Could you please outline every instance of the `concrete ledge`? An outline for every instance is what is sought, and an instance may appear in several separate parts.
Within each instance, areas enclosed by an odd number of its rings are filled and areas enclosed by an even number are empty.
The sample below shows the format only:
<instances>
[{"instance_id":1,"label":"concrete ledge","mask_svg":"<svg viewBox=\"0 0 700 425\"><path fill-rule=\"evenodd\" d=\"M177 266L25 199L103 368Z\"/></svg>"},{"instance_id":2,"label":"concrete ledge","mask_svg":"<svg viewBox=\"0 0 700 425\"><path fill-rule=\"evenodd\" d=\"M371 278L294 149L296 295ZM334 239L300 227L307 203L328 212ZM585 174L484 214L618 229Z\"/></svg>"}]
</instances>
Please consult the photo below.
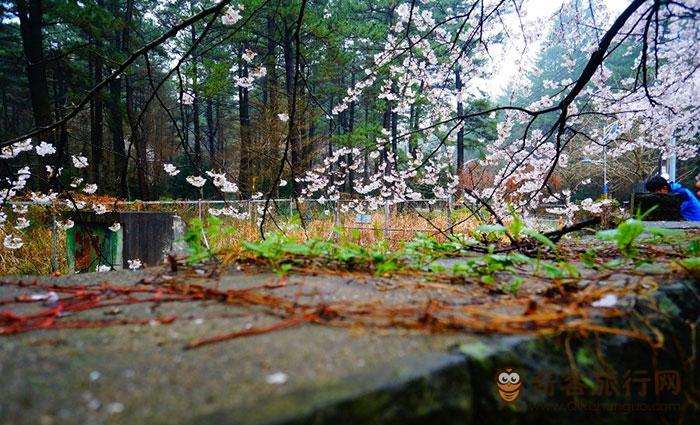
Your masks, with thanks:
<instances>
[{"instance_id":1,"label":"concrete ledge","mask_svg":"<svg viewBox=\"0 0 700 425\"><path fill-rule=\"evenodd\" d=\"M666 347L654 350L642 341L611 334L601 334L584 337L572 334L547 337L486 337L453 347L451 355L431 353L399 361L363 375L349 376L331 385L301 391L258 403L249 410L224 410L198 418L187 424L244 424L253 423L276 424L349 424L366 423L387 424L424 423L459 424L590 424L593 416L596 423L624 424L699 423L700 412L690 396L700 382L697 360L692 365L692 353L700 350L700 343L690 324L700 325L700 300L697 296L698 283L682 282L661 288L653 301L661 308L654 313L641 306L639 312L654 320L653 324L665 337ZM522 394L514 403L507 403L499 398L495 380L498 370L514 368L523 379ZM659 384L654 374L659 371L677 371L681 379L682 393L656 392L654 386ZM551 394L538 390L538 381L544 374L559 381ZM606 374L617 376L617 386L603 389L597 376L604 368ZM573 380L573 373L578 373L581 395L570 395L578 391L568 379ZM639 394L645 381L648 393ZM625 385L630 385L630 394L626 393Z\"/></svg>"},{"instance_id":2,"label":"concrete ledge","mask_svg":"<svg viewBox=\"0 0 700 425\"><path fill-rule=\"evenodd\" d=\"M605 333L566 333L544 337L526 336L513 337L460 334L422 334L408 331L375 333L314 325L306 325L187 351L182 346L193 338L269 323L278 319L233 305L170 304L157 306L158 314L182 317L205 315L204 321L179 320L171 325L74 330L38 331L0 339L0 424L162 423L167 424L341 424L373 423L520 424L589 424L594 417L597 423L700 423L697 400L700 379L697 354L700 350L700 286L693 280L665 282L659 277L659 289L647 296L630 295L630 315L605 324L626 329L633 327L663 339L663 348L652 348L646 341ZM372 285L327 276L315 278L294 276L285 290L295 292L294 281L303 279L308 290L318 297L370 297ZM522 378L521 395L515 402L507 403L499 398L495 377L504 368L514 368ZM147 271L137 273L115 272L102 275L81 275L61 277L56 282L99 282L99 278L130 286L147 275ZM677 371L681 386L678 394L655 393L655 371ZM258 286L270 276L237 274L220 281L226 287ZM616 392L596 395L603 388L596 377L603 370L616 375ZM269 385L264 378L275 370L287 372L290 381L283 385ZM556 377L551 395L537 390L546 374ZM146 306L124 307L120 317L141 317ZM648 409L678 405L678 411L652 411ZM573 371L580 378L576 386L566 384ZM1 287L3 298L20 294L10 292L12 287ZM385 303L399 294L383 291ZM646 394L637 394L641 382L647 382ZM625 393L625 378L631 391Z\"/></svg>"},{"instance_id":3,"label":"concrete ledge","mask_svg":"<svg viewBox=\"0 0 700 425\"><path fill-rule=\"evenodd\" d=\"M264 401L243 409L227 409L197 418L187 424L305 424L309 423L338 424L381 423L469 423L472 416L472 396L466 357L460 354L427 353L384 366L367 373L348 376L340 380L317 387L300 390Z\"/></svg>"},{"instance_id":4,"label":"concrete ledge","mask_svg":"<svg viewBox=\"0 0 700 425\"><path fill-rule=\"evenodd\" d=\"M700 229L700 221L644 221L645 225L656 227L676 229Z\"/></svg>"}]
</instances>

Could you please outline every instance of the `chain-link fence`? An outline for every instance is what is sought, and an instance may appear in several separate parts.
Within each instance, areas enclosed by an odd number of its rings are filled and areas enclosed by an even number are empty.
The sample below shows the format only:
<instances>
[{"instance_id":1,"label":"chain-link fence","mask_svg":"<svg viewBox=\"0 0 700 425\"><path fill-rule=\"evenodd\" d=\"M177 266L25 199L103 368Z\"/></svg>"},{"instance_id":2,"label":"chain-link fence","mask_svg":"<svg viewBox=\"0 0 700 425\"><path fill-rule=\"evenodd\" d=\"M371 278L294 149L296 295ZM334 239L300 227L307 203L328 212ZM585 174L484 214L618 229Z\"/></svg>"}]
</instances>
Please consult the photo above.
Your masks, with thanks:
<instances>
[{"instance_id":1,"label":"chain-link fence","mask_svg":"<svg viewBox=\"0 0 700 425\"><path fill-rule=\"evenodd\" d=\"M235 236L230 239L220 239L219 246L225 246L238 243L242 240L257 240L260 236L260 229L263 213L267 207L263 227L266 232L284 231L288 233L296 231L303 237L317 237L331 239L350 236L359 243L372 243L380 239L390 243L411 239L419 232L439 237L449 233L467 233L473 231L476 224L488 219L488 214L472 205L456 203L451 199L434 199L403 201L384 204L358 199L346 199L322 202L312 199L303 200L285 198L265 200L174 200L118 202L106 205L110 211L168 212L175 214L177 223L186 224L197 218L205 219L211 216L217 216L222 225L237 229ZM61 269L64 263L65 235L61 225L73 211L61 202L41 208L30 202L15 202L6 204L3 212L6 216L5 233L19 233L12 226L24 208L32 205L30 216L35 235L30 236L34 245L38 245L36 238L51 239L49 254L46 241L33 248L51 259L51 270ZM540 214L530 218L530 224L540 229L551 229L560 224L556 217ZM176 238L182 234L182 228Z\"/></svg>"}]
</instances>

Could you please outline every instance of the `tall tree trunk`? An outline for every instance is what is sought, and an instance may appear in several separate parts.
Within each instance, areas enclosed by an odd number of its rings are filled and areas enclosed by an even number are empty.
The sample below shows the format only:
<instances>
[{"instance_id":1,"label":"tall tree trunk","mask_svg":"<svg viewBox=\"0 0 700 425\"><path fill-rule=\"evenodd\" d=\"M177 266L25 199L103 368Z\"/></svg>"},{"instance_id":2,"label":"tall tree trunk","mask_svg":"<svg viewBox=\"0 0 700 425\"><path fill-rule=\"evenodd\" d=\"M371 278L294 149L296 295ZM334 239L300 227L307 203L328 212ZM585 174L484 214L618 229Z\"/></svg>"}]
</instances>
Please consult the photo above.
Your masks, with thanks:
<instances>
[{"instance_id":1,"label":"tall tree trunk","mask_svg":"<svg viewBox=\"0 0 700 425\"><path fill-rule=\"evenodd\" d=\"M26 64L27 76L35 126L46 126L52 123L52 116L46 72L46 64L44 60L43 49L42 20L42 0L18 0L16 3L19 14L21 37ZM41 138L54 140L50 134L43 134Z\"/></svg>"},{"instance_id":2,"label":"tall tree trunk","mask_svg":"<svg viewBox=\"0 0 700 425\"><path fill-rule=\"evenodd\" d=\"M349 106L348 120L347 127L347 132L352 133L354 129L355 111L355 103L356 102L352 101ZM346 192L352 194L353 190L353 182L355 177L355 173L352 169L348 169L348 175L346 185ZM345 160L348 167L353 165L353 157L352 153L347 153ZM355 76L354 71L351 75L351 87L355 87Z\"/></svg>"},{"instance_id":3,"label":"tall tree trunk","mask_svg":"<svg viewBox=\"0 0 700 425\"><path fill-rule=\"evenodd\" d=\"M367 148L364 149L363 184L368 184L369 176L369 152ZM368 123L369 119L369 103L366 98L364 102L364 121L365 127Z\"/></svg>"},{"instance_id":4,"label":"tall tree trunk","mask_svg":"<svg viewBox=\"0 0 700 425\"><path fill-rule=\"evenodd\" d=\"M34 123L38 127L49 126L52 122L52 115L43 50L42 19L43 8L42 0L18 0L16 2L20 23L20 30L26 66ZM34 175L43 175L44 171L38 160L34 160L32 166ZM52 132L47 131L39 135L40 139L53 144L54 138ZM35 187L43 190L49 187L43 180L32 179L32 183ZM61 165L57 162L53 165L57 168Z\"/></svg>"},{"instance_id":5,"label":"tall tree trunk","mask_svg":"<svg viewBox=\"0 0 700 425\"><path fill-rule=\"evenodd\" d=\"M135 144L137 156L137 172L140 194L140 199L145 200L150 200L150 190L147 178L147 145L148 135L147 130L140 127L144 124L140 124L135 127L136 133ZM145 100L144 86L140 85L136 91L136 93L139 97L139 104L144 106ZM136 104L133 101L132 107Z\"/></svg>"},{"instance_id":6,"label":"tall tree trunk","mask_svg":"<svg viewBox=\"0 0 700 425\"><path fill-rule=\"evenodd\" d=\"M131 132L131 142L136 149L136 165L141 199L145 200L149 200L149 189L145 171L145 164L143 160L145 157L145 149L142 131L136 121L134 91L131 81L131 77L127 75L125 79L126 106L127 116ZM133 16L133 0L127 0L126 4L125 25L123 35L123 50L128 53L130 45L130 35L129 28L131 24ZM128 194L127 174L128 170L128 157L123 162L121 173L120 192L120 197L126 197Z\"/></svg>"},{"instance_id":7,"label":"tall tree trunk","mask_svg":"<svg viewBox=\"0 0 700 425\"><path fill-rule=\"evenodd\" d=\"M68 94L67 73L66 67L59 63L56 63L53 69L53 80L56 87L54 104L55 106L54 115L57 120L62 119L65 114L65 106L67 103ZM54 136L58 138L58 135Z\"/></svg>"},{"instance_id":8,"label":"tall tree trunk","mask_svg":"<svg viewBox=\"0 0 700 425\"><path fill-rule=\"evenodd\" d=\"M193 90L192 114L193 132L194 145L193 149L194 155L194 166L198 174L202 167L201 135L199 117L200 117L199 108L199 102L198 97L195 90Z\"/></svg>"},{"instance_id":9,"label":"tall tree trunk","mask_svg":"<svg viewBox=\"0 0 700 425\"><path fill-rule=\"evenodd\" d=\"M313 142L316 132L316 123L312 120L309 125L308 134L308 144L307 148L305 152L306 163L306 167L310 170L313 166L313 154L312 156L314 145L313 147Z\"/></svg>"},{"instance_id":10,"label":"tall tree trunk","mask_svg":"<svg viewBox=\"0 0 700 425\"><path fill-rule=\"evenodd\" d=\"M213 168L216 163L216 153L217 149L216 140L216 130L214 118L214 111L213 100L210 98L206 98L206 112L207 130L207 134L210 158L211 167Z\"/></svg>"},{"instance_id":11,"label":"tall tree trunk","mask_svg":"<svg viewBox=\"0 0 700 425\"><path fill-rule=\"evenodd\" d=\"M249 104L249 94L247 88L239 86L239 110L240 132L240 145L239 172L239 188L241 196L245 199L249 198L252 190L251 183L251 165L250 150L251 146ZM248 75L248 68L246 62L242 61L239 70L239 76L245 79Z\"/></svg>"},{"instance_id":12,"label":"tall tree trunk","mask_svg":"<svg viewBox=\"0 0 700 425\"><path fill-rule=\"evenodd\" d=\"M292 38L293 34L292 27L286 29L283 42L283 50L285 65L286 88L288 103L288 112L295 108L294 102L296 88L295 79L295 72L296 68L295 61L295 52ZM302 154L301 143L298 124L299 120L299 113L297 110L294 122L291 123L291 133L289 136L291 152L291 156L292 174L296 177L302 173ZM296 193L300 193L301 189L300 184L294 178L293 183ZM297 104L301 103L297 99Z\"/></svg>"},{"instance_id":13,"label":"tall tree trunk","mask_svg":"<svg viewBox=\"0 0 700 425\"><path fill-rule=\"evenodd\" d=\"M334 133L334 121L331 115L328 118L328 136L327 155L330 157L333 153L333 146L332 137ZM329 111L334 107L334 99L331 95L329 105Z\"/></svg>"},{"instance_id":14,"label":"tall tree trunk","mask_svg":"<svg viewBox=\"0 0 700 425\"><path fill-rule=\"evenodd\" d=\"M122 51L129 53L130 37L130 27L133 16L133 0L126 0L125 9L125 24L122 31ZM119 171L120 176L119 180L118 197L123 198L128 197L127 176L129 158L126 154L126 145L124 151L124 156L120 162ZM128 123L130 128L133 133L133 115L132 96L130 90L130 79L127 73L124 77L126 110ZM133 142L133 135L132 133L131 137Z\"/></svg>"},{"instance_id":15,"label":"tall tree trunk","mask_svg":"<svg viewBox=\"0 0 700 425\"><path fill-rule=\"evenodd\" d=\"M386 99L386 108L383 115L383 119L382 126L387 132L391 132L392 112L392 106L390 101ZM381 152L381 162L384 166L386 164L387 156L386 154L387 150L387 146L385 145Z\"/></svg>"},{"instance_id":16,"label":"tall tree trunk","mask_svg":"<svg viewBox=\"0 0 700 425\"><path fill-rule=\"evenodd\" d=\"M61 66L55 66L53 71L54 77L51 82L51 89L53 96L53 109L54 117L56 120L60 119L60 115L59 110L60 110L59 97L59 84L60 84L58 80L62 78L61 74L59 70Z\"/></svg>"},{"instance_id":17,"label":"tall tree trunk","mask_svg":"<svg viewBox=\"0 0 700 425\"><path fill-rule=\"evenodd\" d=\"M109 105L109 124L112 137L112 173L114 182L118 182L120 173L120 164L125 161L125 153L122 106L121 95L121 79L118 78L111 81L109 88L110 92ZM120 31L116 30L113 36L112 45L114 51L117 52L123 47L120 41ZM115 17L119 17L119 0L111 0L111 6L112 12ZM117 183L116 192L118 195L120 191Z\"/></svg>"},{"instance_id":18,"label":"tall tree trunk","mask_svg":"<svg viewBox=\"0 0 700 425\"><path fill-rule=\"evenodd\" d=\"M391 113L391 139L392 151L394 154L396 159L398 155L398 134L397 130L398 122L398 114L395 109L392 108ZM394 81L391 88L391 92L396 95L398 91L396 81Z\"/></svg>"},{"instance_id":19,"label":"tall tree trunk","mask_svg":"<svg viewBox=\"0 0 700 425\"><path fill-rule=\"evenodd\" d=\"M269 127L272 150L270 157L276 160L280 157L280 152L281 148L280 143L283 140L277 135L286 133L280 130L281 124L277 116L279 109L279 81L277 69L277 45L275 20L274 16L271 12L267 17L267 50L265 60L265 65L267 70L267 74L265 78L264 99L263 100L266 107L267 119L270 124Z\"/></svg>"},{"instance_id":20,"label":"tall tree trunk","mask_svg":"<svg viewBox=\"0 0 700 425\"><path fill-rule=\"evenodd\" d=\"M10 134L9 129L10 125L9 114L9 107L7 97L7 93L4 87L2 91L3 113L3 130L1 134Z\"/></svg>"},{"instance_id":21,"label":"tall tree trunk","mask_svg":"<svg viewBox=\"0 0 700 425\"><path fill-rule=\"evenodd\" d=\"M409 124L411 127L412 132L409 138L409 148L411 156L415 160L417 156L418 146L418 131L420 123L420 118L421 108L419 103L416 103L410 106L412 111L411 119ZM424 86L424 82L422 80L419 90L418 95L422 94Z\"/></svg>"},{"instance_id":22,"label":"tall tree trunk","mask_svg":"<svg viewBox=\"0 0 700 425\"><path fill-rule=\"evenodd\" d=\"M101 185L100 170L103 166L102 162L103 140L103 104L102 91L98 91L95 96L91 99L91 122L90 131L92 166L92 178L94 183ZM102 42L100 34L95 36L94 43L93 68L94 74L93 85L97 85L102 81L103 67L103 61L100 55ZM98 0L97 3L100 8L104 6L104 0Z\"/></svg>"},{"instance_id":23,"label":"tall tree trunk","mask_svg":"<svg viewBox=\"0 0 700 425\"><path fill-rule=\"evenodd\" d=\"M188 158L191 151L190 146L190 115L186 107L180 102L179 107L183 131L183 149ZM180 91L179 95L184 95L186 92L186 87L183 85L179 86Z\"/></svg>"},{"instance_id":24,"label":"tall tree trunk","mask_svg":"<svg viewBox=\"0 0 700 425\"><path fill-rule=\"evenodd\" d=\"M464 164L464 134L463 125L461 125L457 135L457 172L461 171ZM455 86L457 93L458 97L457 106L457 114L460 119L463 114L463 105L461 99L461 91L463 87L461 76L461 70L459 64L455 68Z\"/></svg>"},{"instance_id":25,"label":"tall tree trunk","mask_svg":"<svg viewBox=\"0 0 700 425\"><path fill-rule=\"evenodd\" d=\"M217 146L217 150L220 154L219 162L221 162L223 168L225 169L227 165L227 160L225 154L224 145L225 141L224 137L223 116L221 105L221 98L218 96L215 105L216 126Z\"/></svg>"},{"instance_id":26,"label":"tall tree trunk","mask_svg":"<svg viewBox=\"0 0 700 425\"><path fill-rule=\"evenodd\" d=\"M193 66L192 83L192 95L193 99L192 104L192 117L193 127L194 149L194 165L197 173L201 172L201 168L202 164L200 123L199 122L200 115L199 110L198 85L198 58L196 54L193 54L192 62ZM196 33L194 24L191 27L191 41L194 45L196 41ZM192 4L192 12L194 12L194 7Z\"/></svg>"}]
</instances>

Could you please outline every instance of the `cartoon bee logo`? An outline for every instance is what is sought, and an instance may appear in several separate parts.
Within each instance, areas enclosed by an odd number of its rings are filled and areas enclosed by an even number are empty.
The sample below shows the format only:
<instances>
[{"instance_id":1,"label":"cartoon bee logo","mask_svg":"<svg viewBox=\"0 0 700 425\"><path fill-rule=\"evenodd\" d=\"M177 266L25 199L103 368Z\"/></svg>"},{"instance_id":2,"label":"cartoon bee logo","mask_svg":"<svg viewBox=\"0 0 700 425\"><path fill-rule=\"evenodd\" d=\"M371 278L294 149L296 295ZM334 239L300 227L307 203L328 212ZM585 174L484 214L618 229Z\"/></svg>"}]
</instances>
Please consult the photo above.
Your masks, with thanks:
<instances>
[{"instance_id":1,"label":"cartoon bee logo","mask_svg":"<svg viewBox=\"0 0 700 425\"><path fill-rule=\"evenodd\" d=\"M519 396L522 383L520 375L511 368L507 368L497 375L497 384L499 396L506 402L514 402Z\"/></svg>"}]
</instances>

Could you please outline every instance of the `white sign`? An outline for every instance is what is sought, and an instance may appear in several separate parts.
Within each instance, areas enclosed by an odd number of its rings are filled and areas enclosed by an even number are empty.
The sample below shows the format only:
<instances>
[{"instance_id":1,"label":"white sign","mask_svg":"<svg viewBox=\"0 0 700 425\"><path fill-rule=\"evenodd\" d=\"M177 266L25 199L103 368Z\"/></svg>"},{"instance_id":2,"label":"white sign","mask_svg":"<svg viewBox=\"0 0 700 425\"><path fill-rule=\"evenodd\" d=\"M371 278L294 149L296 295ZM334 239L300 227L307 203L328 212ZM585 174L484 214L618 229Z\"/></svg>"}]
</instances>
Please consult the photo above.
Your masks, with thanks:
<instances>
[{"instance_id":1,"label":"white sign","mask_svg":"<svg viewBox=\"0 0 700 425\"><path fill-rule=\"evenodd\" d=\"M368 214L364 214L358 213L356 215L356 223L363 224L371 224L372 222L372 216Z\"/></svg>"}]
</instances>

